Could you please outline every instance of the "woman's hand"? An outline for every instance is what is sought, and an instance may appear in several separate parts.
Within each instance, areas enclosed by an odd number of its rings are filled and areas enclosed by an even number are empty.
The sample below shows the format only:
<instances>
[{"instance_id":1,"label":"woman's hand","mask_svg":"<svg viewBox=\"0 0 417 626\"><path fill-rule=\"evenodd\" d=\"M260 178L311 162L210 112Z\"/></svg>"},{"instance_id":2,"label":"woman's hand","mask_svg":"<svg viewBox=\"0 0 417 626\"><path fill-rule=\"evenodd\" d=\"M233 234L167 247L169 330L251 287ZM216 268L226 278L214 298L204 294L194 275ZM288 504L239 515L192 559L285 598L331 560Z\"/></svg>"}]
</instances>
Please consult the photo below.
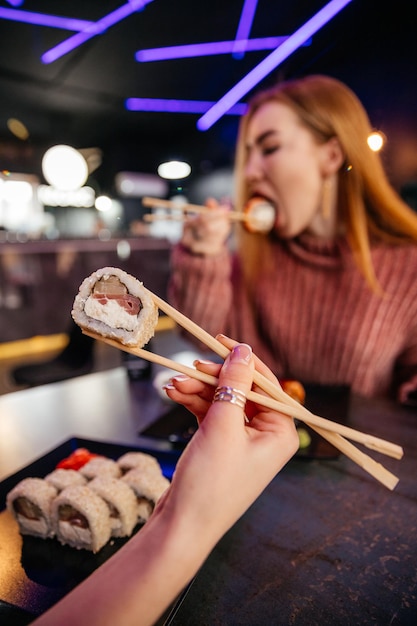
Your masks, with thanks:
<instances>
[{"instance_id":1,"label":"woman's hand","mask_svg":"<svg viewBox=\"0 0 417 626\"><path fill-rule=\"evenodd\" d=\"M212 210L208 213L202 213L188 218L184 223L183 234L181 242L183 246L195 254L210 256L214 256L221 253L230 234L231 230L231 224L230 219L226 216L231 207L225 204L221 204L210 198L205 205Z\"/></svg>"},{"instance_id":2,"label":"woman's hand","mask_svg":"<svg viewBox=\"0 0 417 626\"><path fill-rule=\"evenodd\" d=\"M244 408L251 420L246 423L243 408L227 401L212 402L214 388L195 380L176 376L167 388L168 396L196 412L201 425L180 458L171 485L158 503L153 514L143 528L97 570L36 621L39 626L71 625L75 623L80 626L151 626L196 573L219 539L245 511L298 448L298 437L292 420L283 415L248 402ZM276 380L268 369L252 355L250 347L244 344L236 345L227 338L221 338L224 345L233 349L223 366L201 361L197 364L198 369L219 377L219 385L232 387L245 394L252 388L254 367L272 380Z\"/></svg>"},{"instance_id":3,"label":"woman's hand","mask_svg":"<svg viewBox=\"0 0 417 626\"><path fill-rule=\"evenodd\" d=\"M199 381L183 376L175 376L166 388L167 395L173 400L182 404L196 415L200 427L180 458L171 487L160 505L169 508L171 514L191 523L189 528L201 528L210 541L217 541L246 510L297 450L299 442L293 419L250 402L246 403L245 411L237 405L227 402L212 402L214 388ZM252 353L250 347L243 343L234 346L223 366L205 361L196 362L197 369L219 377L219 386L228 386L247 394L252 387L254 368L276 383L276 378ZM222 342L230 348L233 343L223 337Z\"/></svg>"}]
</instances>

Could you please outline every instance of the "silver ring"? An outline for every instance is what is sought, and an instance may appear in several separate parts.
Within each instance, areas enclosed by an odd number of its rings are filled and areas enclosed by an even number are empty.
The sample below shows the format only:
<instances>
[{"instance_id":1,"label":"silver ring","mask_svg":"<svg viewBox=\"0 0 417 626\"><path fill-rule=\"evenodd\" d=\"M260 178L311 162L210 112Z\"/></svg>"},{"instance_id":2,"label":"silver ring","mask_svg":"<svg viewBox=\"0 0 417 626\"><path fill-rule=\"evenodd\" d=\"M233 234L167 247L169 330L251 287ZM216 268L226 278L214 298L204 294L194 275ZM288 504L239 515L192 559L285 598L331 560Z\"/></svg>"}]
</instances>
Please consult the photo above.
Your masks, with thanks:
<instances>
[{"instance_id":1,"label":"silver ring","mask_svg":"<svg viewBox=\"0 0 417 626\"><path fill-rule=\"evenodd\" d=\"M218 401L227 402L234 404L243 410L245 408L246 400L246 395L241 391L237 389L233 388L229 386L220 386L216 388L215 393L213 399L213 403Z\"/></svg>"}]
</instances>

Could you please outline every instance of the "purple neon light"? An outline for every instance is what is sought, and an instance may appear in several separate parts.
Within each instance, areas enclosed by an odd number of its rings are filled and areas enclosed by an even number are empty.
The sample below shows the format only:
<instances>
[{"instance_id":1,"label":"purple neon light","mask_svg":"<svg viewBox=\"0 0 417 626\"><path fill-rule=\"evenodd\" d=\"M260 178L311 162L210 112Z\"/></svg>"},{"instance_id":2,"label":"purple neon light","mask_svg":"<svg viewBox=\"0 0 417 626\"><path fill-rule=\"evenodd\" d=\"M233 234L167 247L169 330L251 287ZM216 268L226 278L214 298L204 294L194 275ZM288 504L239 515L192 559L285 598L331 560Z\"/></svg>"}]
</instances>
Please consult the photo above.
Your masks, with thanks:
<instances>
[{"instance_id":1,"label":"purple neon light","mask_svg":"<svg viewBox=\"0 0 417 626\"><path fill-rule=\"evenodd\" d=\"M193 113L200 114L205 112L216 103L207 101L167 99L147 98L128 98L125 102L125 109L132 111L161 112L176 113ZM243 103L239 103L234 105L224 114L235 115L243 115L246 111L247 105Z\"/></svg>"},{"instance_id":2,"label":"purple neon light","mask_svg":"<svg viewBox=\"0 0 417 626\"><path fill-rule=\"evenodd\" d=\"M0 19L4 19L13 21L33 24L74 31L80 31L90 26L92 22L76 19L32 12L14 9L0 8Z\"/></svg>"},{"instance_id":3,"label":"purple neon light","mask_svg":"<svg viewBox=\"0 0 417 626\"><path fill-rule=\"evenodd\" d=\"M250 90L305 42L307 38L312 36L346 6L353 0L331 0L309 20L292 34L282 45L269 55L230 90L203 115L197 122L197 128L202 131L208 130L217 120L225 114L228 109L232 106L241 98L247 94Z\"/></svg>"},{"instance_id":4,"label":"purple neon light","mask_svg":"<svg viewBox=\"0 0 417 626\"><path fill-rule=\"evenodd\" d=\"M140 50L136 52L135 59L139 62L147 62L214 55L231 54L237 41L231 41L224 41L194 44ZM288 39L288 36L280 36L276 37L257 38L244 41L246 51L255 51L271 49L275 49ZM310 38L302 45L311 45L311 38Z\"/></svg>"},{"instance_id":5,"label":"purple neon light","mask_svg":"<svg viewBox=\"0 0 417 626\"><path fill-rule=\"evenodd\" d=\"M7 2L13 6L18 7L16 6L21 6L24 2L24 0L6 0Z\"/></svg>"},{"instance_id":6,"label":"purple neon light","mask_svg":"<svg viewBox=\"0 0 417 626\"><path fill-rule=\"evenodd\" d=\"M128 2L99 20L88 25L85 29L62 42L42 55L41 61L46 64L52 63L69 52L73 50L95 36L100 35L112 26L121 21L135 12L143 10L147 4L154 0L129 0Z\"/></svg>"},{"instance_id":7,"label":"purple neon light","mask_svg":"<svg viewBox=\"0 0 417 626\"><path fill-rule=\"evenodd\" d=\"M235 44L233 48L232 55L235 59L243 58L246 48L246 43L248 39L257 5L258 0L245 0L235 39Z\"/></svg>"}]
</instances>

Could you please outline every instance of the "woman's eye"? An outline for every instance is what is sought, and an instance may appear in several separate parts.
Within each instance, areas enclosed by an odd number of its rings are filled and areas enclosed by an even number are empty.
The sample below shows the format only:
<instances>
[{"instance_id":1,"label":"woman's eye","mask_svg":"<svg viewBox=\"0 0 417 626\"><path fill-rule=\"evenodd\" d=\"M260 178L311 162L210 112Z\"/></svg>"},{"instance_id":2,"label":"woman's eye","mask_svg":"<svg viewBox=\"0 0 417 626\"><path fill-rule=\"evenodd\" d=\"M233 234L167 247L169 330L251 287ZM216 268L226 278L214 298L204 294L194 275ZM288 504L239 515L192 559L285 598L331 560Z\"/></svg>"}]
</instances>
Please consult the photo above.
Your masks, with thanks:
<instances>
[{"instance_id":1,"label":"woman's eye","mask_svg":"<svg viewBox=\"0 0 417 626\"><path fill-rule=\"evenodd\" d=\"M279 149L279 146L277 145L273 145L271 146L267 146L263 147L262 152L264 156L267 156L274 153L275 152Z\"/></svg>"}]
</instances>

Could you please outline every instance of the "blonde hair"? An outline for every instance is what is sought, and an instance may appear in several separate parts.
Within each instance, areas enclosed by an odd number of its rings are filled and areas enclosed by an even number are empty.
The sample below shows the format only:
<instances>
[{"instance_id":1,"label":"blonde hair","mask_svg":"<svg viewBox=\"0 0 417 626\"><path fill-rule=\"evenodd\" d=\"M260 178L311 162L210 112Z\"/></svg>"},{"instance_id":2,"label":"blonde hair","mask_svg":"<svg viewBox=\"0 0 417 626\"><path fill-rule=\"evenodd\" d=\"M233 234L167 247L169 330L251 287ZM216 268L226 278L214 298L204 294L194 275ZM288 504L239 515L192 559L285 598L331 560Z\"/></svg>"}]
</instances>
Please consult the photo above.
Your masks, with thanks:
<instances>
[{"instance_id":1,"label":"blonde hair","mask_svg":"<svg viewBox=\"0 0 417 626\"><path fill-rule=\"evenodd\" d=\"M242 210L249 198L248 186L244 178L246 154L245 143L248 126L254 114L264 104L271 101L280 102L293 110L307 129L311 131L318 143L325 143L333 137L337 138L345 156L345 161L338 174L338 218L344 225L349 243L357 264L371 287L376 291L380 291L371 258L371 239L383 241L393 245L417 242L417 215L401 198L388 181L380 156L368 148L367 139L372 129L367 113L358 98L345 84L331 77L319 75L312 75L301 79L284 82L257 94L251 101L247 112L241 121L236 148L236 209ZM244 229L240 229L238 240L240 249L245 251L243 265L246 276L251 278L267 264L270 236L256 235L245 233Z\"/></svg>"}]
</instances>

